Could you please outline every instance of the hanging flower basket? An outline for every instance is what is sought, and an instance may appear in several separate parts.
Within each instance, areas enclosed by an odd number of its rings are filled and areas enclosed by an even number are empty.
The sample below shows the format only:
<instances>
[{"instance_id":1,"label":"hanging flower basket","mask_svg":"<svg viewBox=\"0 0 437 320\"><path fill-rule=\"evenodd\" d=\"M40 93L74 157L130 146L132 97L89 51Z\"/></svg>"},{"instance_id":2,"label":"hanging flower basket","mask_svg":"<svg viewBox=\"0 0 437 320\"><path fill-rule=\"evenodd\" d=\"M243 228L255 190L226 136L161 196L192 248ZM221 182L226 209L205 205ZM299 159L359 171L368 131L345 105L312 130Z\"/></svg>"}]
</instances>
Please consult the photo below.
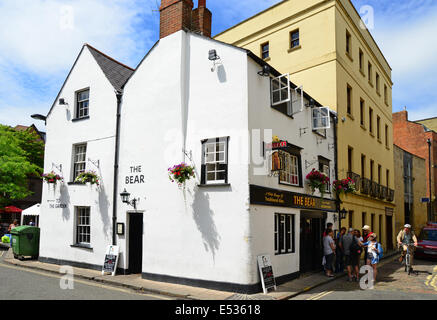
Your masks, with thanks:
<instances>
[{"instance_id":1,"label":"hanging flower basket","mask_svg":"<svg viewBox=\"0 0 437 320\"><path fill-rule=\"evenodd\" d=\"M58 180L59 181L63 181L63 177L62 177L54 172L52 170L50 173L46 173L41 176L42 179L46 182L52 184L56 184Z\"/></svg>"},{"instance_id":2,"label":"hanging flower basket","mask_svg":"<svg viewBox=\"0 0 437 320\"><path fill-rule=\"evenodd\" d=\"M326 190L326 187L330 184L330 180L328 176L325 174L317 170L313 169L312 170L311 172L307 174L306 178L311 189L313 194L314 194L315 190L318 189L323 197L324 194Z\"/></svg>"},{"instance_id":3,"label":"hanging flower basket","mask_svg":"<svg viewBox=\"0 0 437 320\"><path fill-rule=\"evenodd\" d=\"M342 194L346 194L344 195L351 193L355 193L356 189L355 182L354 180L350 178L346 178L346 179L339 180L335 180L333 183L334 189L337 195L339 196Z\"/></svg>"},{"instance_id":4,"label":"hanging flower basket","mask_svg":"<svg viewBox=\"0 0 437 320\"><path fill-rule=\"evenodd\" d=\"M99 181L100 179L96 172L92 171L87 171L80 173L76 178L74 182L75 182L84 184L89 182L92 186L94 184L99 185Z\"/></svg>"},{"instance_id":5,"label":"hanging flower basket","mask_svg":"<svg viewBox=\"0 0 437 320\"><path fill-rule=\"evenodd\" d=\"M173 167L168 169L169 179L173 182L177 182L178 186L182 185L188 180L195 176L194 170L194 166L189 166L185 163L183 162L179 164L174 166Z\"/></svg>"}]
</instances>

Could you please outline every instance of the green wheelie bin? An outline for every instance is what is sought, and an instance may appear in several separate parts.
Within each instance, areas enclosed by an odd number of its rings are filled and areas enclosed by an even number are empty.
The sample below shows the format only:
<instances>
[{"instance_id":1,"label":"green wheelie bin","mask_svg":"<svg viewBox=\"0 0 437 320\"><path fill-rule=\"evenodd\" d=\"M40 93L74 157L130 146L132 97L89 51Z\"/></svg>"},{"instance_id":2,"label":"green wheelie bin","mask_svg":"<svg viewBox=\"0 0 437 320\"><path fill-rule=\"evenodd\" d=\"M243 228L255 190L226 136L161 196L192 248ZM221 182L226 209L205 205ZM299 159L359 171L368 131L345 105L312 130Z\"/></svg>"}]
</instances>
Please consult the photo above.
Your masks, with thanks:
<instances>
[{"instance_id":1,"label":"green wheelie bin","mask_svg":"<svg viewBox=\"0 0 437 320\"><path fill-rule=\"evenodd\" d=\"M15 258L21 260L25 257L30 257L35 260L38 257L39 253L40 228L31 226L20 226L11 230L12 240L11 245L13 252Z\"/></svg>"}]
</instances>

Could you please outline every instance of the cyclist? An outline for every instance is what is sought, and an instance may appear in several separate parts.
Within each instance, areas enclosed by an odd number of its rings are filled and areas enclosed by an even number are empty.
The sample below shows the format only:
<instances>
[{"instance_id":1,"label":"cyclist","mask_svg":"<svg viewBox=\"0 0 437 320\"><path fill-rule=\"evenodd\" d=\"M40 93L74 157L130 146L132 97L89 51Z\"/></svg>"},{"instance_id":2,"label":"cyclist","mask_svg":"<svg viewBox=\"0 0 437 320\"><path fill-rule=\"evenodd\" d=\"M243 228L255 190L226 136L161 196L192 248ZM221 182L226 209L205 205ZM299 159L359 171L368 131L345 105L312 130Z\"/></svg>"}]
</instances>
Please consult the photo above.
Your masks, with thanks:
<instances>
[{"instance_id":1,"label":"cyclist","mask_svg":"<svg viewBox=\"0 0 437 320\"><path fill-rule=\"evenodd\" d=\"M405 224L404 229L400 231L397 237L397 239L398 247L402 249L401 256L398 260L402 263L404 258L406 254L408 245L410 245L414 243L414 247L417 247L417 238L412 229L411 231L411 225L409 224ZM413 249L410 253L410 264L413 265L413 260L414 252L414 248L411 249Z\"/></svg>"}]
</instances>

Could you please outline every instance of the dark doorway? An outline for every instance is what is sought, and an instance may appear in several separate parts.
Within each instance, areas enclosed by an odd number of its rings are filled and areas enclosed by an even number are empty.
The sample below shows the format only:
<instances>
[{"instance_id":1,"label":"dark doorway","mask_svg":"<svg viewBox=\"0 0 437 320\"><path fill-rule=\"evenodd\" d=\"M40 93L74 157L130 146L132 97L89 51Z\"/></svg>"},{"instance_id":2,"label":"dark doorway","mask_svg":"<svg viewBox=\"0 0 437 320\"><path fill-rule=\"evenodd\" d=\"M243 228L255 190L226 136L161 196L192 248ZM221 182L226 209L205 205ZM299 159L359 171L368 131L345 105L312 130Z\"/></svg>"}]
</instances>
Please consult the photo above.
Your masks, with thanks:
<instances>
[{"instance_id":1,"label":"dark doorway","mask_svg":"<svg viewBox=\"0 0 437 320\"><path fill-rule=\"evenodd\" d=\"M128 259L129 273L133 274L137 274L142 272L142 257L143 225L143 213L129 213L129 228L128 230L129 234L128 255Z\"/></svg>"},{"instance_id":2,"label":"dark doorway","mask_svg":"<svg viewBox=\"0 0 437 320\"><path fill-rule=\"evenodd\" d=\"M393 233L392 220L392 216L386 216L386 238L387 250L393 250Z\"/></svg>"},{"instance_id":3,"label":"dark doorway","mask_svg":"<svg viewBox=\"0 0 437 320\"><path fill-rule=\"evenodd\" d=\"M322 238L326 220L324 213L301 213L300 224L300 272L302 273L322 270L323 247Z\"/></svg>"}]
</instances>

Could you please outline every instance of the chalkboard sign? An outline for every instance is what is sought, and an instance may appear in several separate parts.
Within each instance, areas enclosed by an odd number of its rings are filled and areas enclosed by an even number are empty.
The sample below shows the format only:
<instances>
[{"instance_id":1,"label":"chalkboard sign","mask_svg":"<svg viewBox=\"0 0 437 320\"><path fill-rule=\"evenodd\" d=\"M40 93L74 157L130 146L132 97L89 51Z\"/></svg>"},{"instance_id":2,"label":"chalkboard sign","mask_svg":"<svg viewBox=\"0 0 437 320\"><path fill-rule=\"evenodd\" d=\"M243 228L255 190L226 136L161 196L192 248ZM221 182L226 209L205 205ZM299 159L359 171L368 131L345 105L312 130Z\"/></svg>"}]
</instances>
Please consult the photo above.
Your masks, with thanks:
<instances>
[{"instance_id":1,"label":"chalkboard sign","mask_svg":"<svg viewBox=\"0 0 437 320\"><path fill-rule=\"evenodd\" d=\"M111 273L113 277L114 276L116 272L118 261L119 251L119 247L117 246L111 246L113 245L109 246L106 252L102 271L102 276L106 273Z\"/></svg>"},{"instance_id":2,"label":"chalkboard sign","mask_svg":"<svg viewBox=\"0 0 437 320\"><path fill-rule=\"evenodd\" d=\"M270 256L268 255L262 255L257 257L258 261L259 270L262 284L264 294L267 294L268 290L272 288L276 291L276 284L273 272L272 264L271 263Z\"/></svg>"}]
</instances>

